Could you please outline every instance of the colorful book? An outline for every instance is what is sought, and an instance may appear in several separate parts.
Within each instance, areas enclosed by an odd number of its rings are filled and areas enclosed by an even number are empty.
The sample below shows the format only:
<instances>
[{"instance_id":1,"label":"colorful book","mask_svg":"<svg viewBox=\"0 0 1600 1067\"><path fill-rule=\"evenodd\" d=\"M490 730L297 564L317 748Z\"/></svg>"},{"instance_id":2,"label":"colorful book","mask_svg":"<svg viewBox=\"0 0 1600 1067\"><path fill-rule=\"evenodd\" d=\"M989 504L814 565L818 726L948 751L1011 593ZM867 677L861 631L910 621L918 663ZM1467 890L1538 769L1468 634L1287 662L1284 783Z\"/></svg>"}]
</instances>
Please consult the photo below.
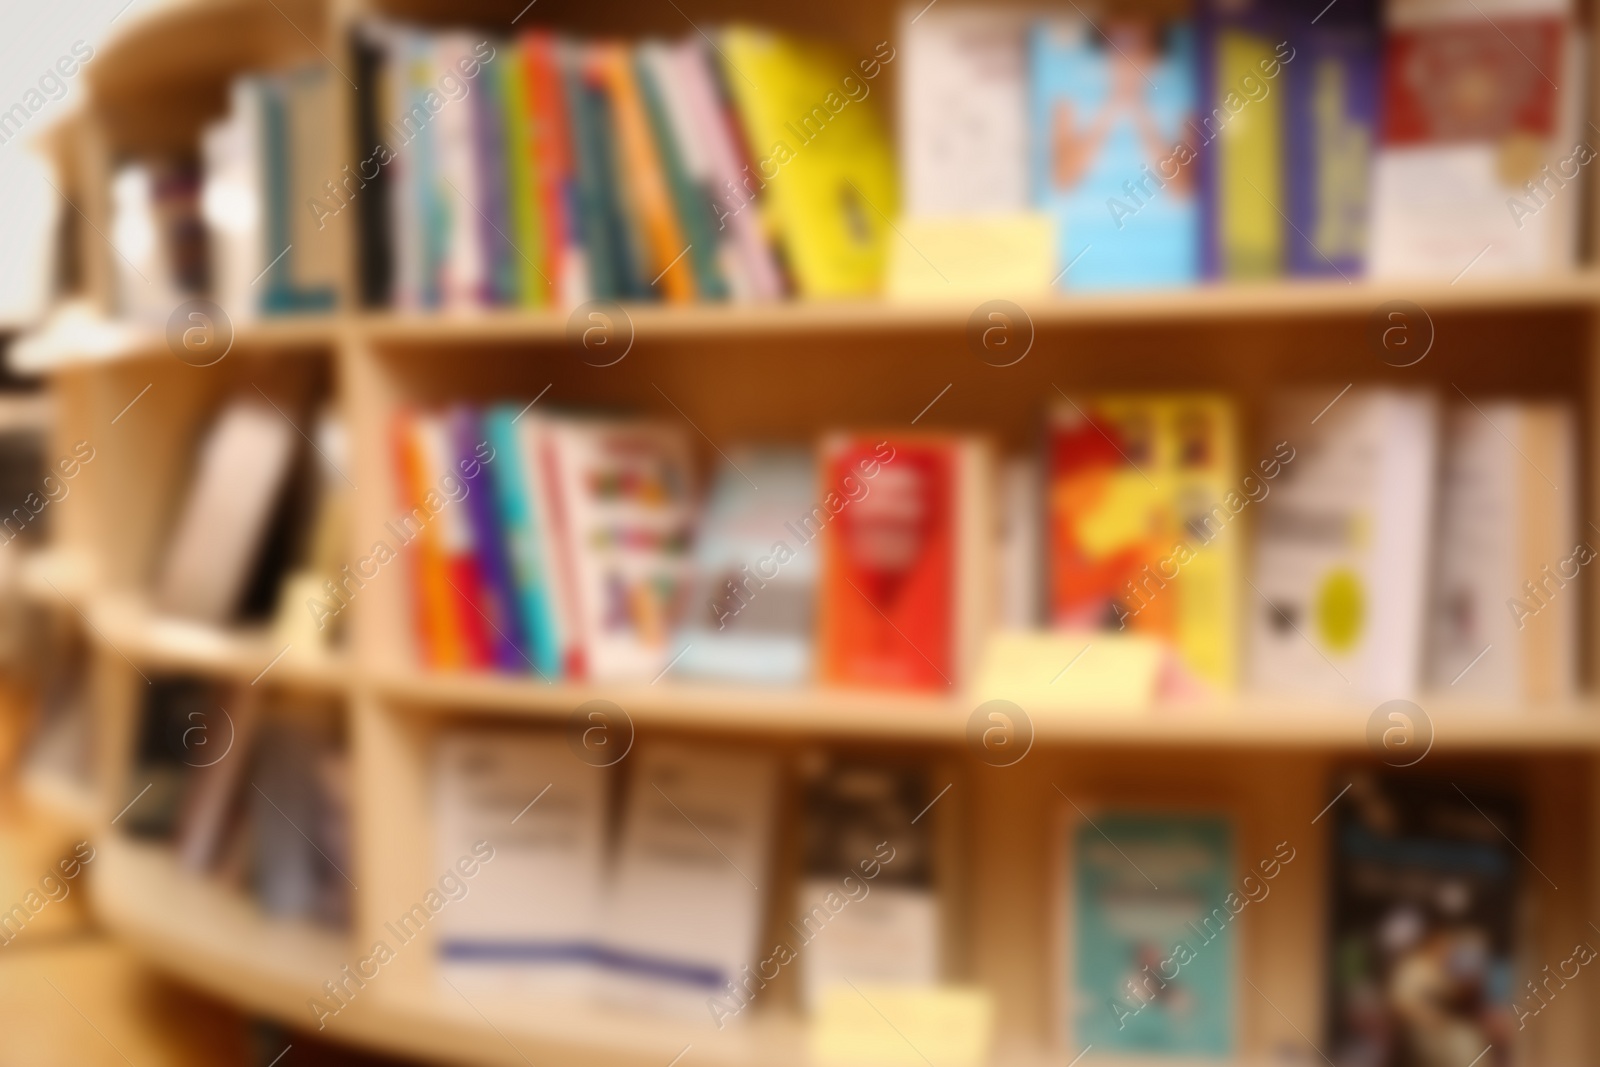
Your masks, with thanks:
<instances>
[{"instance_id":1,"label":"colorful book","mask_svg":"<svg viewBox=\"0 0 1600 1067\"><path fill-rule=\"evenodd\" d=\"M1368 247L1371 177L1379 137L1380 33L1377 5L1370 0L1338 4L1323 13L1307 35L1297 35L1299 46L1294 60L1285 66L1273 90L1287 93L1286 127L1288 140L1287 201L1282 207L1293 224L1286 235L1288 269L1292 274L1358 277L1365 271Z\"/></svg>"},{"instance_id":2,"label":"colorful book","mask_svg":"<svg viewBox=\"0 0 1600 1067\"><path fill-rule=\"evenodd\" d=\"M1130 19L1105 22L1103 35L1084 19L1066 18L1037 23L1030 44L1033 202L1050 213L1056 222L1057 264L1063 287L1093 289L1182 285L1196 280L1199 265L1200 205L1197 176L1186 145L1195 108L1193 31L1187 23L1160 24Z\"/></svg>"},{"instance_id":3,"label":"colorful book","mask_svg":"<svg viewBox=\"0 0 1600 1067\"><path fill-rule=\"evenodd\" d=\"M1090 1045L1106 1054L1192 1061L1228 1059L1237 1052L1242 930L1237 929L1243 899L1236 891L1236 830L1231 820L1221 815L1115 809L1080 814L1076 808L1066 816L1061 864L1065 891L1059 903L1065 942L1057 947L1063 999L1058 1011L1070 1046Z\"/></svg>"},{"instance_id":4,"label":"colorful book","mask_svg":"<svg viewBox=\"0 0 1600 1067\"><path fill-rule=\"evenodd\" d=\"M432 521L431 501L442 507L443 497L436 493L430 498L429 472L431 468L424 436L416 423L424 417L408 410L395 415L393 430L396 469L397 501L401 514L394 523L403 533L412 557L413 613L419 658L434 669L455 669L467 663L460 632L454 621L456 596L450 588L441 531Z\"/></svg>"},{"instance_id":5,"label":"colorful book","mask_svg":"<svg viewBox=\"0 0 1600 1067\"><path fill-rule=\"evenodd\" d=\"M1245 280L1277 277L1283 273L1287 247L1285 215L1288 203L1285 152L1286 95L1280 80L1285 65L1296 61L1296 52L1283 31L1283 13L1273 0L1207 0L1198 22L1199 119L1193 129L1199 144L1189 143L1197 156L1201 186L1201 270L1206 277Z\"/></svg>"},{"instance_id":6,"label":"colorful book","mask_svg":"<svg viewBox=\"0 0 1600 1067\"><path fill-rule=\"evenodd\" d=\"M691 533L693 525L692 466L688 440L679 425L649 422L560 419L547 424L546 495L552 502L558 564L571 584L570 617L580 662L572 673L589 679L653 681L670 663L672 635L689 577Z\"/></svg>"},{"instance_id":7,"label":"colorful book","mask_svg":"<svg viewBox=\"0 0 1600 1067\"><path fill-rule=\"evenodd\" d=\"M673 110L674 92L668 79L672 77L662 46L644 45L634 57L635 76L673 208L678 231L688 244L685 255L692 266L692 279L696 292L705 299L716 300L727 297L727 288L718 259L718 243L711 225L711 201L703 184L695 182L688 169L687 158L699 148L694 141L695 133L680 108Z\"/></svg>"},{"instance_id":8,"label":"colorful book","mask_svg":"<svg viewBox=\"0 0 1600 1067\"><path fill-rule=\"evenodd\" d=\"M498 60L480 64L472 55L458 58L458 70L477 64L476 84L471 85L466 103L470 101L477 184L474 205L485 266L482 303L493 305L516 304L521 288L519 274L520 254L511 241L513 204L511 142L507 139L504 118L511 111L507 75L516 68L515 57L508 42L500 40L491 45Z\"/></svg>"},{"instance_id":9,"label":"colorful book","mask_svg":"<svg viewBox=\"0 0 1600 1067\"><path fill-rule=\"evenodd\" d=\"M891 148L870 94L870 83L858 82L864 89L844 95L840 72L854 72L850 58L821 45L751 29L735 28L723 33L719 48L727 63L726 82L737 104L757 181L770 208L771 225L800 293L808 297L864 295L878 292L886 266L888 240L893 236L889 222L898 212L897 180ZM880 62L891 62L895 50L885 41L873 52Z\"/></svg>"},{"instance_id":10,"label":"colorful book","mask_svg":"<svg viewBox=\"0 0 1600 1067\"><path fill-rule=\"evenodd\" d=\"M1050 622L1059 628L1129 630L1170 641L1190 674L1215 687L1228 688L1236 682L1242 538L1237 517L1250 500L1264 498L1271 485L1252 473L1240 486L1234 414L1228 401L1218 395L1102 396L1058 408L1052 415L1047 446L1045 500Z\"/></svg>"},{"instance_id":11,"label":"colorful book","mask_svg":"<svg viewBox=\"0 0 1600 1067\"><path fill-rule=\"evenodd\" d=\"M1360 771L1340 778L1330 792L1350 790L1333 808L1332 851L1327 867L1331 882L1331 942L1327 952L1328 1024L1323 1046L1337 1063L1447 1063L1464 1053L1479 1058L1479 1067L1507 1067L1518 1062L1516 1034L1535 1026L1550 994L1561 989L1548 978L1558 967L1569 976L1594 957L1591 939L1578 934L1580 958L1557 957L1542 974L1530 965L1525 972L1545 984L1517 984L1528 933L1523 924L1524 815L1516 797L1466 780L1426 781Z\"/></svg>"},{"instance_id":12,"label":"colorful book","mask_svg":"<svg viewBox=\"0 0 1600 1067\"><path fill-rule=\"evenodd\" d=\"M990 624L994 580L984 555L993 537L982 518L989 506L988 451L976 440L935 435L874 438L863 435L837 435L824 441L818 494L810 510L788 525L803 543L820 538L823 552L820 582L819 663L823 680L841 685L939 689L960 685L974 664L978 632Z\"/></svg>"},{"instance_id":13,"label":"colorful book","mask_svg":"<svg viewBox=\"0 0 1600 1067\"><path fill-rule=\"evenodd\" d=\"M1439 3L1399 2L1387 6L1384 50L1382 143L1374 172L1373 273L1380 276L1457 278L1470 267L1475 277L1520 275L1569 268L1575 260L1580 198L1574 178L1595 153L1587 146L1580 93L1558 92L1556 87L1584 84L1584 48L1568 0L1517 0L1491 5L1488 14L1471 0Z\"/></svg>"},{"instance_id":14,"label":"colorful book","mask_svg":"<svg viewBox=\"0 0 1600 1067\"><path fill-rule=\"evenodd\" d=\"M484 417L484 431L495 457L489 473L517 609L518 626L525 639L533 670L549 681L563 677L564 638L554 585L552 548L548 536L548 519L534 417L520 414L513 405L495 405ZM518 421L531 423L527 429L519 429Z\"/></svg>"},{"instance_id":15,"label":"colorful book","mask_svg":"<svg viewBox=\"0 0 1600 1067\"><path fill-rule=\"evenodd\" d=\"M465 503L470 519L478 585L477 607L483 616L485 635L491 650L491 662L503 671L524 671L532 661L523 634L516 584L500 519L504 511L496 499L492 465L499 457L486 432L485 420L473 409L461 406L449 415L448 425L466 489Z\"/></svg>"}]
</instances>

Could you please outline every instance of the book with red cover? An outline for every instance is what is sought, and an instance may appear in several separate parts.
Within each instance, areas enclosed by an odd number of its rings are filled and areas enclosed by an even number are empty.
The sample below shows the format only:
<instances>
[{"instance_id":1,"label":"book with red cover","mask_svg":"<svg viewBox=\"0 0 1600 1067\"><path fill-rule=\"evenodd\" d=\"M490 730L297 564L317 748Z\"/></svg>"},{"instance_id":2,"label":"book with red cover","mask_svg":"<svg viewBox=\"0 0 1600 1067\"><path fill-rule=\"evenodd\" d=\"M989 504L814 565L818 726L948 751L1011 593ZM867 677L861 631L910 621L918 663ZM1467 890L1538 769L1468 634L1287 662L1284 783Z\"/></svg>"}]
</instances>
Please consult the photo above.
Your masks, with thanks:
<instances>
[{"instance_id":1,"label":"book with red cover","mask_svg":"<svg viewBox=\"0 0 1600 1067\"><path fill-rule=\"evenodd\" d=\"M841 685L904 688L942 688L958 685L970 655L963 632L982 617L970 594L970 532L963 530L963 511L975 511L974 443L952 436L879 437L854 435L831 438L824 442L817 503L786 528L803 544L820 537L822 558L819 649L822 675L827 682Z\"/></svg>"}]
</instances>

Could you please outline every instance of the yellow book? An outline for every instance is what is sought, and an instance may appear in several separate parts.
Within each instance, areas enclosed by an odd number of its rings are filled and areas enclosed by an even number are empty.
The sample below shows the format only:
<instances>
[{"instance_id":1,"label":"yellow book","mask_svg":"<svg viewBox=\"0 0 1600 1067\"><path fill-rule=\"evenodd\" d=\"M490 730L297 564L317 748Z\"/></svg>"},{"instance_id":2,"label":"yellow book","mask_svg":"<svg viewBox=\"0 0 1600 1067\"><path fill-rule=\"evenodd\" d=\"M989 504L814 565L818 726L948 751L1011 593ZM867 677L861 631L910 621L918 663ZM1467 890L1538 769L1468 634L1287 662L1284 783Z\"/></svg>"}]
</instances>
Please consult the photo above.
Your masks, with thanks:
<instances>
[{"instance_id":1,"label":"yellow book","mask_svg":"<svg viewBox=\"0 0 1600 1067\"><path fill-rule=\"evenodd\" d=\"M879 292L886 267L888 242L896 239L889 221L898 213L897 183L891 147L877 110L876 97L895 51L884 42L875 53L856 57L794 38L746 29L727 30L720 43L727 67L724 80L731 90L753 160L741 196L752 196L765 212L800 294L811 297L869 295Z\"/></svg>"}]
</instances>

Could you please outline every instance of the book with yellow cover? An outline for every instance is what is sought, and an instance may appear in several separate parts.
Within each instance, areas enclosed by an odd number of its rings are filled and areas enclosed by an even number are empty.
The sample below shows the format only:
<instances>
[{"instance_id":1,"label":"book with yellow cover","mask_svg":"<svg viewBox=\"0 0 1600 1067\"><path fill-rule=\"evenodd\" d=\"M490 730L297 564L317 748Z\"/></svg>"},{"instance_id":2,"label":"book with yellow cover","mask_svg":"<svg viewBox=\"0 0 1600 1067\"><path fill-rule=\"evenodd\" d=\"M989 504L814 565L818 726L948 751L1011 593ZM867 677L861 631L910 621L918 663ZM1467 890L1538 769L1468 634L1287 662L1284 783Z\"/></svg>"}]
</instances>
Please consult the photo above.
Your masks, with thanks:
<instances>
[{"instance_id":1,"label":"book with yellow cover","mask_svg":"<svg viewBox=\"0 0 1600 1067\"><path fill-rule=\"evenodd\" d=\"M752 159L741 194L749 208L736 201L723 210L765 209L799 293L806 296L847 296L877 293L882 281L892 231L888 220L897 213L897 181L890 143L872 97L877 77L895 53L886 41L856 62L832 49L780 35L736 27L726 32L720 43L726 62L724 80L734 99Z\"/></svg>"},{"instance_id":2,"label":"book with yellow cover","mask_svg":"<svg viewBox=\"0 0 1600 1067\"><path fill-rule=\"evenodd\" d=\"M1062 405L1052 416L1047 445L1046 543L1051 623L1062 628L1128 630L1167 640L1177 649L1179 661L1198 679L1221 688L1236 682L1240 550L1239 513L1263 491L1240 488L1234 414L1229 401L1217 395L1107 395ZM1265 488L1267 481L1253 473L1246 481Z\"/></svg>"}]
</instances>

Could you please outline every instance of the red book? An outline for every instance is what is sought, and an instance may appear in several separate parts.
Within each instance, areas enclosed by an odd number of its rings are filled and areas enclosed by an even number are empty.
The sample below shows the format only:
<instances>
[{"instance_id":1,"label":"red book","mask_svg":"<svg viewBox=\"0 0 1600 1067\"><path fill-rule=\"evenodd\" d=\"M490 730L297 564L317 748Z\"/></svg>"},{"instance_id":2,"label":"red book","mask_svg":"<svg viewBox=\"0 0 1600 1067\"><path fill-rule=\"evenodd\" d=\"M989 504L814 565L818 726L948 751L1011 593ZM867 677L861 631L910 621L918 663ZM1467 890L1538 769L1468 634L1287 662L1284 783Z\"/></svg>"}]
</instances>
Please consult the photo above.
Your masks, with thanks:
<instances>
[{"instance_id":1,"label":"red book","mask_svg":"<svg viewBox=\"0 0 1600 1067\"><path fill-rule=\"evenodd\" d=\"M974 443L955 437L929 435L888 439L871 436L840 437L824 443L818 501L811 511L786 527L803 544L820 537L822 548L820 661L823 680L838 685L945 689L959 685L968 653L966 633L982 617L969 593L973 552L982 546L964 543L963 510L977 510L973 495L977 482Z\"/></svg>"}]
</instances>

